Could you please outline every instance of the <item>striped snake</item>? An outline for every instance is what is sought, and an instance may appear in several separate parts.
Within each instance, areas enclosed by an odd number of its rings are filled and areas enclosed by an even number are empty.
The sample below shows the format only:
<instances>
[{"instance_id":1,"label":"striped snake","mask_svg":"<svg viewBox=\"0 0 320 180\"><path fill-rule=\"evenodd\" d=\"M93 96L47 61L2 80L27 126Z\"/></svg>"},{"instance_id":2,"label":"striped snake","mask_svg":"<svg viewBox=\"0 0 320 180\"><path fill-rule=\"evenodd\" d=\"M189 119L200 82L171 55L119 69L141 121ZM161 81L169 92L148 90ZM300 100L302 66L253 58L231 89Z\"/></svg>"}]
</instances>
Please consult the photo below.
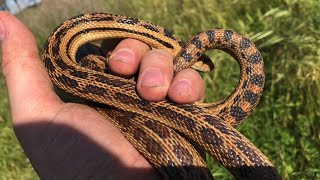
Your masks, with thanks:
<instances>
[{"instance_id":1,"label":"striped snake","mask_svg":"<svg viewBox=\"0 0 320 180\"><path fill-rule=\"evenodd\" d=\"M263 60L261 54L250 40L230 30L218 29L213 29L202 32L192 38L189 43L185 44L167 30L159 26L134 18L104 13L92 13L78 16L63 22L49 37L44 47L42 58L52 81L58 89L82 99L93 101L92 106L109 119L120 129L123 134L158 171L164 179L214 179L201 155L196 149L204 150L211 155L233 174L236 179L282 179L266 156L245 137L234 128L252 113L259 100L263 89L265 76L263 70ZM212 65L203 54L206 50L219 49L231 54L237 61L241 67L240 79L237 86L230 96L215 103L178 104L165 100L158 102L148 102L142 99L136 94L135 81L118 77L107 73L99 68L89 68L77 58L78 49L89 42L99 40L116 38L133 38L146 43L151 47L168 51L174 56L174 73L184 68L191 67L205 71L209 71ZM100 62L101 56L92 54L88 59L99 59L91 62Z\"/></svg>"}]
</instances>

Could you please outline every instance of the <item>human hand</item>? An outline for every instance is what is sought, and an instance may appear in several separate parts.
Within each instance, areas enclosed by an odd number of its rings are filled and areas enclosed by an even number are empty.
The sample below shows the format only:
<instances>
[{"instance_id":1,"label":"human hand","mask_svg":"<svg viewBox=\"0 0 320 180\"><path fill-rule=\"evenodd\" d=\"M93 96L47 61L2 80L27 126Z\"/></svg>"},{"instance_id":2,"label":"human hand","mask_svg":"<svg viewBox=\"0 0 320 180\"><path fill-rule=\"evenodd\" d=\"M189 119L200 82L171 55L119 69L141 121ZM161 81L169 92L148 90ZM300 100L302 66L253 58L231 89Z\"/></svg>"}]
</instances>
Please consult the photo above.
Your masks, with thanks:
<instances>
[{"instance_id":1,"label":"human hand","mask_svg":"<svg viewBox=\"0 0 320 180\"><path fill-rule=\"evenodd\" d=\"M40 59L35 40L31 33L18 19L6 12L0 12L0 35L2 55L2 61L1 66L8 90L11 109L13 126L17 137L27 156L41 179L153 179L159 178L157 173L143 156L121 135L120 131L103 116L90 107L81 104L65 103L56 95L48 75ZM125 39L115 49L108 64L114 73L123 76L131 76L139 69L139 75L137 83L137 90L140 96L149 101L158 101L167 96L172 100L178 103L191 103L202 99L204 92L203 82L198 73L190 69L186 69L180 72L173 78L172 56L164 51L156 50L150 50L147 45L139 41L131 39Z\"/></svg>"}]
</instances>

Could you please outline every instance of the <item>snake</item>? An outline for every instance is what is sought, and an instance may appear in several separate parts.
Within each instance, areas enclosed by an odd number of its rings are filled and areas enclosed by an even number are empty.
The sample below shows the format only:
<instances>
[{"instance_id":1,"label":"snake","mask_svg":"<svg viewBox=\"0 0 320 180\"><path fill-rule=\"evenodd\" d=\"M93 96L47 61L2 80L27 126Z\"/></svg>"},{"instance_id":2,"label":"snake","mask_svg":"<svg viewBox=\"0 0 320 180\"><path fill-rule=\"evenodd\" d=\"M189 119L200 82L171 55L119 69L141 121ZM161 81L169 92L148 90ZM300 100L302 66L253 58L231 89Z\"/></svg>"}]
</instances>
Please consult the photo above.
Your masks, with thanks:
<instances>
[{"instance_id":1,"label":"snake","mask_svg":"<svg viewBox=\"0 0 320 180\"><path fill-rule=\"evenodd\" d=\"M191 38L187 44L183 42L171 32L162 27L136 18L106 13L87 13L68 19L55 29L48 38L43 48L42 59L53 84L58 90L76 98L82 99L115 124L132 145L151 163L163 179L213 179L212 174L205 162L202 151L212 156L237 179L282 179L280 175L272 163L255 145L236 129L236 126L243 122L252 112L257 105L262 93L265 81L264 66L262 55L251 40L231 30L216 28L204 31ZM212 62L205 57L205 52L212 49L219 49L231 55L238 63L240 67L240 78L233 92L222 100L212 103L177 104L167 99L157 102L149 102L144 100L136 93L135 80L119 77L105 70L108 61L106 56L94 54L81 59L89 59L92 64L103 64L99 66L88 67L89 63L78 58L79 50L90 42L109 39L123 39L132 38L142 41L154 49L160 49L171 53L174 57L174 74L185 68L192 68L206 72L212 70Z\"/></svg>"}]
</instances>

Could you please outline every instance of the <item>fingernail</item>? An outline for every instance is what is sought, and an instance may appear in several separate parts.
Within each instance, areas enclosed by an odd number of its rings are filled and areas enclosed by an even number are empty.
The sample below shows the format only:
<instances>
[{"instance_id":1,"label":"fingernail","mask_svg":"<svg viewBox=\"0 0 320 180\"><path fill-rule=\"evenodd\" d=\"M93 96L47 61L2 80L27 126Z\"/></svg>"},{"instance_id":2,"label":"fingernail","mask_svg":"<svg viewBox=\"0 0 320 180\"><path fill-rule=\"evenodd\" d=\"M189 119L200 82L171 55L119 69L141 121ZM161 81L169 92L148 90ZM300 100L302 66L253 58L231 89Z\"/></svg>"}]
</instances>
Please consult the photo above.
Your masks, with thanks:
<instances>
[{"instance_id":1,"label":"fingernail","mask_svg":"<svg viewBox=\"0 0 320 180\"><path fill-rule=\"evenodd\" d=\"M190 96L192 91L191 86L192 88L192 84L189 80L185 79L182 79L178 81L173 85L172 90L177 92L181 95Z\"/></svg>"},{"instance_id":2,"label":"fingernail","mask_svg":"<svg viewBox=\"0 0 320 180\"><path fill-rule=\"evenodd\" d=\"M135 55L134 54L131 50L124 48L125 49L121 49L116 52L110 57L110 60L115 61L119 61L126 64L133 64L134 62Z\"/></svg>"},{"instance_id":3,"label":"fingernail","mask_svg":"<svg viewBox=\"0 0 320 180\"><path fill-rule=\"evenodd\" d=\"M162 85L164 82L164 78L163 73L159 70L161 69L155 68L149 68L151 69L147 69L144 73L141 82L141 86L144 87L156 87Z\"/></svg>"}]
</instances>

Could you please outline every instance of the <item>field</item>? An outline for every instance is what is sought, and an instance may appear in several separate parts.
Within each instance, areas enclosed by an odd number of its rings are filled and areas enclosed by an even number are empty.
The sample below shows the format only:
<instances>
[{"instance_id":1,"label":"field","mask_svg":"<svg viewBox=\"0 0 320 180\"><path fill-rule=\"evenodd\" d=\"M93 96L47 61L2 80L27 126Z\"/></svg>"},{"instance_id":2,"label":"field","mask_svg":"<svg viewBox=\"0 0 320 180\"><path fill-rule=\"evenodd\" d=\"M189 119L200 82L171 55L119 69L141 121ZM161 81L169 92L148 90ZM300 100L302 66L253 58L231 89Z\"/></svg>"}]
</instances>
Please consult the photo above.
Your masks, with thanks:
<instances>
[{"instance_id":1,"label":"field","mask_svg":"<svg viewBox=\"0 0 320 180\"><path fill-rule=\"evenodd\" d=\"M261 51L265 61L266 83L262 99L253 114L238 129L270 158L284 179L320 179L320 82L320 4L318 0L303 1L299 0L277 0L265 1L253 0L247 1L235 0L231 1L211 0L179 0L175 1L165 0L137 0L132 2L121 0L100 0L96 1L64 0L51 1L43 0L42 4L24 11L17 16L31 29L37 39L39 49L41 49L50 32L60 23L66 19L84 12L102 11L136 17L168 28L185 41L199 32L207 29L220 27L234 30L250 38ZM4 80L0 77L0 179L39 179L30 164L13 133L10 117L10 110ZM209 54L215 65L215 69L212 73L202 75L207 84L206 94L206 101L212 102L222 98L231 93L239 79L239 68L237 64L231 57L220 51L210 51ZM212 159L208 157L208 164L213 174L216 179L233 179L229 173Z\"/></svg>"}]
</instances>

